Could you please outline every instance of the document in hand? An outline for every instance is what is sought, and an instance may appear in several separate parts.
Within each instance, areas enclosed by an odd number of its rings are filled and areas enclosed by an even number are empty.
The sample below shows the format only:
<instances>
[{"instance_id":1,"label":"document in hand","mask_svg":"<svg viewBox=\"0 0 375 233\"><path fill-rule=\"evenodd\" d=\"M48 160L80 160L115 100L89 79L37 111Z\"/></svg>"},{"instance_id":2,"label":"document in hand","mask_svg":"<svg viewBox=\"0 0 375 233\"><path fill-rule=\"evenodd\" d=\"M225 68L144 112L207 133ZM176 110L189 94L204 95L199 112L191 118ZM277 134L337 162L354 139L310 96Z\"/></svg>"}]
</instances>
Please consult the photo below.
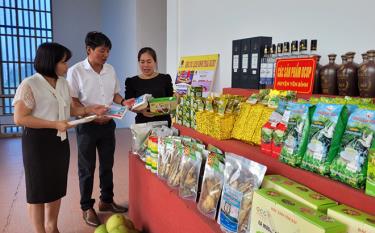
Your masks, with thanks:
<instances>
[{"instance_id":1,"label":"document in hand","mask_svg":"<svg viewBox=\"0 0 375 233\"><path fill-rule=\"evenodd\" d=\"M112 106L109 106L107 111L104 115L108 117L119 119L122 119L127 111L128 110L126 106L110 105Z\"/></svg>"}]
</instances>

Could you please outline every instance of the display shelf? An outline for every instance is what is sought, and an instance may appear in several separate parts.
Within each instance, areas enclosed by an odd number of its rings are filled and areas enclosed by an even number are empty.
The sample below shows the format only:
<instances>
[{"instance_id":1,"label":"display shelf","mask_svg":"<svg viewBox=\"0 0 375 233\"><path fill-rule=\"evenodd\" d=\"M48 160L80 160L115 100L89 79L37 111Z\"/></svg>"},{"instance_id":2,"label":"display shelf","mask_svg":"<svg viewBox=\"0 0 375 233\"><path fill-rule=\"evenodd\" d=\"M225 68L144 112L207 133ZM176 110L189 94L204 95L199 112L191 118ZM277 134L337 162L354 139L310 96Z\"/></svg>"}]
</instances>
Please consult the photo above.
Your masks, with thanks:
<instances>
[{"instance_id":1,"label":"display shelf","mask_svg":"<svg viewBox=\"0 0 375 233\"><path fill-rule=\"evenodd\" d=\"M261 151L260 147L247 144L237 140L218 140L198 132L193 129L185 127L180 125L174 124L175 128L179 129L181 135L189 136L201 140L207 144L211 144L226 152L231 152L245 157L251 160L258 162L267 166L267 174L278 174L300 183L340 203L348 205L373 215L375 215L375 197L372 197L365 194L363 190L358 190L341 183L308 171L303 170L299 168L295 168L280 162Z\"/></svg>"},{"instance_id":2,"label":"display shelf","mask_svg":"<svg viewBox=\"0 0 375 233\"><path fill-rule=\"evenodd\" d=\"M139 159L139 157L130 153L129 156L129 216L134 223L137 229L142 229L142 232L163 233L190 232L194 232L217 233L221 232L219 225L214 221L209 219L200 213L195 202L186 200L179 197L178 190L172 189L162 180L145 168L144 162Z\"/></svg>"}]
</instances>

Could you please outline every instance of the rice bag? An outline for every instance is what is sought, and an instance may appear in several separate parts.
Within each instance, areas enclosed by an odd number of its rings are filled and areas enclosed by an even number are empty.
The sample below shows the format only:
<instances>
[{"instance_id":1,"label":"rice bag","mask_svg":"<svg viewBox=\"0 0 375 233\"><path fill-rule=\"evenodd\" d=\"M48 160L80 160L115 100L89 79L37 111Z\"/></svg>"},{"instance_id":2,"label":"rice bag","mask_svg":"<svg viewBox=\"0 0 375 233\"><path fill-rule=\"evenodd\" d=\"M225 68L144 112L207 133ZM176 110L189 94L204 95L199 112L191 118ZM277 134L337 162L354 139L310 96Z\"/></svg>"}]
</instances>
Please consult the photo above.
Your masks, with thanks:
<instances>
[{"instance_id":1,"label":"rice bag","mask_svg":"<svg viewBox=\"0 0 375 233\"><path fill-rule=\"evenodd\" d=\"M324 175L328 174L330 166L337 153L340 146L341 139L344 132L348 117L346 106L335 104L318 104L312 118L307 149L302 161L301 167L307 170L319 173L319 174Z\"/></svg>"},{"instance_id":2,"label":"rice bag","mask_svg":"<svg viewBox=\"0 0 375 233\"><path fill-rule=\"evenodd\" d=\"M284 144L281 151L279 159L283 162L288 164L292 166L300 166L301 162L306 149L307 142L307 138L310 126L310 115L313 110L312 106L311 109L309 104L293 103L289 103L288 108L289 109L286 115L289 115L288 119L287 129L283 138L285 139Z\"/></svg>"},{"instance_id":3,"label":"rice bag","mask_svg":"<svg viewBox=\"0 0 375 233\"><path fill-rule=\"evenodd\" d=\"M224 164L219 157L221 155L211 152L207 159L207 163L205 164L203 181L201 187L201 194L199 198L198 204L197 206L199 211L206 216L211 219L215 219L217 212L220 198L224 181Z\"/></svg>"},{"instance_id":4,"label":"rice bag","mask_svg":"<svg viewBox=\"0 0 375 233\"><path fill-rule=\"evenodd\" d=\"M330 176L334 179L346 183L355 188L364 188L366 176L368 153L371 146L374 140L375 128L375 111L363 109L356 109L350 116L343 136L341 141L341 145L338 153L330 167Z\"/></svg>"},{"instance_id":5,"label":"rice bag","mask_svg":"<svg viewBox=\"0 0 375 233\"><path fill-rule=\"evenodd\" d=\"M224 183L220 206L219 213L218 222L223 230L227 232L236 232L245 233L248 229L248 224L252 203L252 199L254 191L259 188L261 184L266 171L266 166L236 155L227 152L226 157L224 176Z\"/></svg>"}]
</instances>

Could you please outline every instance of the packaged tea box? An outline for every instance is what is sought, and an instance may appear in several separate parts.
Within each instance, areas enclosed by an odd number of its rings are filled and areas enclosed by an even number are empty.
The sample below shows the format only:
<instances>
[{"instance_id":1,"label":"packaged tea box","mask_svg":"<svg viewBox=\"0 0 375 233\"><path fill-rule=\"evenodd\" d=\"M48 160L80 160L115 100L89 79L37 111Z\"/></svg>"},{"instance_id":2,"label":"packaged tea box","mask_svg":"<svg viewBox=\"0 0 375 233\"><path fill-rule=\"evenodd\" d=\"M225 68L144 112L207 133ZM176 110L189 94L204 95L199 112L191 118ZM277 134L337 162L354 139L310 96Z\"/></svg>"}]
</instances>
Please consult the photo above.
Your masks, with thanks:
<instances>
[{"instance_id":1,"label":"packaged tea box","mask_svg":"<svg viewBox=\"0 0 375 233\"><path fill-rule=\"evenodd\" d=\"M335 157L339 149L342 136L344 132L348 117L346 108L344 105L334 104L324 104L318 103L312 118L308 141L307 149L302 161L301 167L308 170L324 175L328 174L329 172L330 165Z\"/></svg>"},{"instance_id":2,"label":"packaged tea box","mask_svg":"<svg viewBox=\"0 0 375 233\"><path fill-rule=\"evenodd\" d=\"M224 179L224 183L219 210L218 221L222 230L226 232L237 232L244 233L248 232L248 222L250 219L250 213L252 208L253 194L260 186L266 171L266 166L237 155L229 153L226 153L225 162Z\"/></svg>"},{"instance_id":3,"label":"packaged tea box","mask_svg":"<svg viewBox=\"0 0 375 233\"><path fill-rule=\"evenodd\" d=\"M310 113L313 109L310 110L310 104L290 103L289 102L288 109L284 114L284 116L288 114L290 116L286 117L289 118L288 123L287 130L284 136L284 142L279 159L283 162L293 166L299 166L301 162L306 149L307 141L307 137L309 132L310 124Z\"/></svg>"},{"instance_id":4,"label":"packaged tea box","mask_svg":"<svg viewBox=\"0 0 375 233\"><path fill-rule=\"evenodd\" d=\"M273 132L272 137L272 142L271 146L272 154L271 156L274 158L279 159L280 154L284 143L284 136L286 132L287 128L287 126L283 123L279 123Z\"/></svg>"},{"instance_id":5,"label":"packaged tea box","mask_svg":"<svg viewBox=\"0 0 375 233\"><path fill-rule=\"evenodd\" d=\"M341 145L339 151L330 168L330 176L334 179L348 184L356 188L364 188L366 180L368 153L373 142L375 131L375 111L358 108L350 115L343 137L341 141Z\"/></svg>"},{"instance_id":6,"label":"packaged tea box","mask_svg":"<svg viewBox=\"0 0 375 233\"><path fill-rule=\"evenodd\" d=\"M367 195L374 196L375 198L375 143L373 143L373 145L371 149L369 150L368 161L367 175L366 184L366 191L365 191Z\"/></svg>"},{"instance_id":7,"label":"packaged tea box","mask_svg":"<svg viewBox=\"0 0 375 233\"><path fill-rule=\"evenodd\" d=\"M256 191L254 195L251 216L250 232L255 233L294 233L298 232L303 233L346 233L346 226L342 223L327 215L319 211L317 211L289 197L274 189L261 189Z\"/></svg>"},{"instance_id":8,"label":"packaged tea box","mask_svg":"<svg viewBox=\"0 0 375 233\"><path fill-rule=\"evenodd\" d=\"M262 188L270 188L274 189L287 196L315 210L318 210L326 214L328 208L335 206L337 206L337 202L322 195L312 190L305 186L280 175L267 175L264 179L262 184Z\"/></svg>"},{"instance_id":9,"label":"packaged tea box","mask_svg":"<svg viewBox=\"0 0 375 233\"><path fill-rule=\"evenodd\" d=\"M146 109L148 106L148 102L151 98L152 100L152 95L150 94L145 94L141 96L140 96L135 99L135 102L131 109L136 111L140 111Z\"/></svg>"},{"instance_id":10,"label":"packaged tea box","mask_svg":"<svg viewBox=\"0 0 375 233\"><path fill-rule=\"evenodd\" d=\"M161 98L154 98L150 100L149 101L150 108L150 112L156 115L164 115L174 113L176 109L177 104L177 100L176 97L163 97Z\"/></svg>"},{"instance_id":11,"label":"packaged tea box","mask_svg":"<svg viewBox=\"0 0 375 233\"><path fill-rule=\"evenodd\" d=\"M272 155L272 146L271 148L272 142L272 135L274 131L275 127L272 127L272 126L270 122L268 122L262 127L261 132L261 150L265 153L271 155Z\"/></svg>"},{"instance_id":12,"label":"packaged tea box","mask_svg":"<svg viewBox=\"0 0 375 233\"><path fill-rule=\"evenodd\" d=\"M375 216L369 215L365 213L345 205L340 205L338 206L329 208L328 211L328 216L329 216L343 223L347 226L347 233L374 233L375 231Z\"/></svg>"}]
</instances>

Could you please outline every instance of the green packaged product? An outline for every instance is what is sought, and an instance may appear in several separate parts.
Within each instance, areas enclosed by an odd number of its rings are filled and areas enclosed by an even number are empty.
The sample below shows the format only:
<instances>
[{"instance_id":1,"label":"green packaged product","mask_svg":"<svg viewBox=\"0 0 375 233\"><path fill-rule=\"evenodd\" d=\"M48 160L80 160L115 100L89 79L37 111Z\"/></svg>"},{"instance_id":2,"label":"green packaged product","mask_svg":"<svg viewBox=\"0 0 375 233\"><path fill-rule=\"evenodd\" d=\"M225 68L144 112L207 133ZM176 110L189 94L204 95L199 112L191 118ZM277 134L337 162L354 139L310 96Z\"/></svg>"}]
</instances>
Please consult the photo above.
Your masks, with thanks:
<instances>
[{"instance_id":1,"label":"green packaged product","mask_svg":"<svg viewBox=\"0 0 375 233\"><path fill-rule=\"evenodd\" d=\"M371 147L369 151L368 162L367 174L366 187L366 194L370 195L375 197L375 143L373 143L372 149Z\"/></svg>"},{"instance_id":2,"label":"green packaged product","mask_svg":"<svg viewBox=\"0 0 375 233\"><path fill-rule=\"evenodd\" d=\"M310 116L314 108L307 104L294 103L290 102L288 106L288 110L284 114L284 118L288 118L287 115L291 115L289 117L287 128L284 139L285 139L281 152L279 160L283 162L293 166L299 166L302 160L304 154L306 150L307 142L307 137L309 132L310 124Z\"/></svg>"},{"instance_id":3,"label":"green packaged product","mask_svg":"<svg viewBox=\"0 0 375 233\"><path fill-rule=\"evenodd\" d=\"M262 188L270 189L270 188L274 189L279 192L315 210L318 210L324 213L327 213L327 209L332 207L337 206L337 202L314 191L303 185L289 179L280 175L267 175L264 179L262 184Z\"/></svg>"},{"instance_id":4,"label":"green packaged product","mask_svg":"<svg viewBox=\"0 0 375 233\"><path fill-rule=\"evenodd\" d=\"M255 192L253 199L253 204L251 214L250 232L255 233L347 233L347 228L344 224L325 214L319 211L314 210L307 206L289 197L274 189L260 189Z\"/></svg>"},{"instance_id":5,"label":"green packaged product","mask_svg":"<svg viewBox=\"0 0 375 233\"><path fill-rule=\"evenodd\" d=\"M339 149L342 136L344 132L348 117L348 115L346 107L342 105L332 104L318 104L312 118L308 142L307 149L302 161L301 167L307 170L319 173L320 174L325 175L329 173L329 168Z\"/></svg>"},{"instance_id":6,"label":"green packaged product","mask_svg":"<svg viewBox=\"0 0 375 233\"><path fill-rule=\"evenodd\" d=\"M347 230L346 233L374 233L375 231L375 216L370 215L358 210L348 206L344 205L338 205L340 206L330 207L327 214L328 216L337 220L343 223L347 226Z\"/></svg>"},{"instance_id":7,"label":"green packaged product","mask_svg":"<svg viewBox=\"0 0 375 233\"><path fill-rule=\"evenodd\" d=\"M341 141L341 145L339 151L330 168L330 176L334 179L346 183L355 188L364 188L366 177L368 153L373 141L375 130L375 111L363 109L356 109L350 116L343 136Z\"/></svg>"}]
</instances>

